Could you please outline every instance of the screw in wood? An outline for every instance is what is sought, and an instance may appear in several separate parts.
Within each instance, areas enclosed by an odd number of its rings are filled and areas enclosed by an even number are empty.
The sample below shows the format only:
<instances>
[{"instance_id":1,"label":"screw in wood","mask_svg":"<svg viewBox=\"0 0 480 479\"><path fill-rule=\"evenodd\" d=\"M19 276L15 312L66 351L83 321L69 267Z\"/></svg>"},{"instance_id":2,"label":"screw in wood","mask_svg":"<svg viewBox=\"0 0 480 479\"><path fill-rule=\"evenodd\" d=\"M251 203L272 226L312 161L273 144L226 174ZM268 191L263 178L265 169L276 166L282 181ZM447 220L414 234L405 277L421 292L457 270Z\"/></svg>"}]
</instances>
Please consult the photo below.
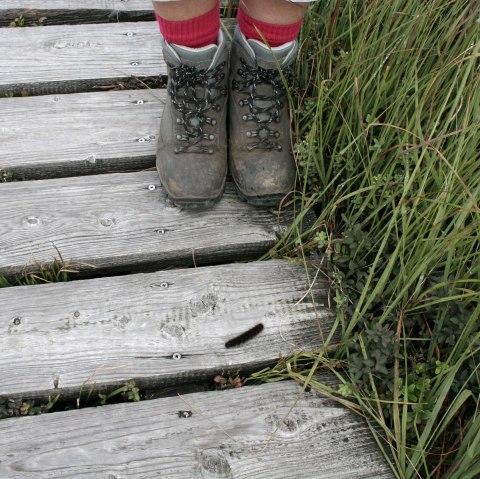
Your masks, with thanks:
<instances>
[{"instance_id":1,"label":"screw in wood","mask_svg":"<svg viewBox=\"0 0 480 479\"><path fill-rule=\"evenodd\" d=\"M177 413L180 418L187 418L192 417L193 413L192 411L178 411L178 413Z\"/></svg>"}]
</instances>

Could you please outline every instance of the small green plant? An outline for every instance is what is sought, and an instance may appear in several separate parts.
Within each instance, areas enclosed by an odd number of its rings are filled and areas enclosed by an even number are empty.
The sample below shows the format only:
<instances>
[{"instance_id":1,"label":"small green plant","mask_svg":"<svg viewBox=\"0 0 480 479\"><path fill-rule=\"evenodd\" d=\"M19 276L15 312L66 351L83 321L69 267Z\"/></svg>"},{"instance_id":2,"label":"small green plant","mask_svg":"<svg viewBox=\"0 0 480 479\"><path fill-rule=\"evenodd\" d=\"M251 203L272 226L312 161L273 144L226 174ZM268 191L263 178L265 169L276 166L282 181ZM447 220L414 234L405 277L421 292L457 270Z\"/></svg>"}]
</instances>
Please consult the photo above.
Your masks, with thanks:
<instances>
[{"instance_id":1,"label":"small green plant","mask_svg":"<svg viewBox=\"0 0 480 479\"><path fill-rule=\"evenodd\" d=\"M134 381L129 381L123 386L107 394L98 393L100 405L106 405L111 398L118 398L119 394L124 401L130 401L137 402L141 400L139 388L136 386Z\"/></svg>"},{"instance_id":2,"label":"small green plant","mask_svg":"<svg viewBox=\"0 0 480 479\"><path fill-rule=\"evenodd\" d=\"M215 387L217 390L221 390L237 388L242 387L244 379L239 376L238 373L234 374L226 373L228 374L217 375L214 379Z\"/></svg>"},{"instance_id":3,"label":"small green plant","mask_svg":"<svg viewBox=\"0 0 480 479\"><path fill-rule=\"evenodd\" d=\"M43 414L49 412L53 407L60 397L60 393L54 398L49 397L47 403L42 403L38 404L35 400L24 400L20 398L12 399L14 398L0 397L0 419L10 418L12 417L29 416Z\"/></svg>"},{"instance_id":4,"label":"small green plant","mask_svg":"<svg viewBox=\"0 0 480 479\"><path fill-rule=\"evenodd\" d=\"M13 177L13 175L10 171L6 170L1 170L0 173L0 183L4 183L12 181Z\"/></svg>"},{"instance_id":5,"label":"small green plant","mask_svg":"<svg viewBox=\"0 0 480 479\"><path fill-rule=\"evenodd\" d=\"M66 261L63 258L59 250L56 248L60 259L54 258L52 262L48 264L44 264L38 261L35 262L36 267L34 271L24 273L20 276L15 277L15 279L8 279L4 277L0 277L0 288L7 287L30 285L59 282L65 282L71 280L71 275L79 273L79 270L75 269L75 263ZM82 263L82 266L88 266L94 269L95 265L86 263Z\"/></svg>"},{"instance_id":6,"label":"small green plant","mask_svg":"<svg viewBox=\"0 0 480 479\"><path fill-rule=\"evenodd\" d=\"M71 269L70 265L66 264L61 260L55 259L48 265L44 265L38 262L37 263L38 272L27 272L22 275L12 280L8 280L4 277L0 277L0 288L7 287L30 285L57 282L64 282L69 280L69 273L78 273L78 271Z\"/></svg>"},{"instance_id":7,"label":"small green plant","mask_svg":"<svg viewBox=\"0 0 480 479\"><path fill-rule=\"evenodd\" d=\"M15 18L9 23L9 27L13 28L18 27L25 27L25 18L22 16L20 16Z\"/></svg>"},{"instance_id":8,"label":"small green plant","mask_svg":"<svg viewBox=\"0 0 480 479\"><path fill-rule=\"evenodd\" d=\"M8 98L19 97L26 97L30 96L30 92L28 90L22 89L20 92L8 91L5 92L0 95L0 97Z\"/></svg>"},{"instance_id":9,"label":"small green plant","mask_svg":"<svg viewBox=\"0 0 480 479\"><path fill-rule=\"evenodd\" d=\"M40 17L35 20L28 22L26 20L23 16L20 16L15 18L10 22L8 26L12 28L20 27L33 26L43 26L45 21L48 18L44 17Z\"/></svg>"}]
</instances>

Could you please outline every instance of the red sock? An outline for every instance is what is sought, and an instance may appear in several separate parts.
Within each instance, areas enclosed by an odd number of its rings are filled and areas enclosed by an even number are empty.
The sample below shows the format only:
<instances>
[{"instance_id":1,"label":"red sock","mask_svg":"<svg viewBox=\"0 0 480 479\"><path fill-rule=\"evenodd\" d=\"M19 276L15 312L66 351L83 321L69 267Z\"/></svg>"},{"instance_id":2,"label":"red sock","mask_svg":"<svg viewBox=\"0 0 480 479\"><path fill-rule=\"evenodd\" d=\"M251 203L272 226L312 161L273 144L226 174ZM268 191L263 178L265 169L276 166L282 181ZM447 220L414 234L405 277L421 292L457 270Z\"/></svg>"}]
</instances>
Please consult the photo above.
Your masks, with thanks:
<instances>
[{"instance_id":1,"label":"red sock","mask_svg":"<svg viewBox=\"0 0 480 479\"><path fill-rule=\"evenodd\" d=\"M247 14L242 6L238 10L237 18L238 24L241 31L247 39L254 39L262 42L266 41L271 47L275 47L296 39L298 35L303 22L303 20L290 24L274 24L268 23L254 19Z\"/></svg>"},{"instance_id":2,"label":"red sock","mask_svg":"<svg viewBox=\"0 0 480 479\"><path fill-rule=\"evenodd\" d=\"M166 20L155 13L156 18L159 24L162 35L169 43L180 45L193 48L199 48L211 44L216 44L220 27L219 2L217 2L217 5L210 11L202 15L183 21L172 21Z\"/></svg>"}]
</instances>

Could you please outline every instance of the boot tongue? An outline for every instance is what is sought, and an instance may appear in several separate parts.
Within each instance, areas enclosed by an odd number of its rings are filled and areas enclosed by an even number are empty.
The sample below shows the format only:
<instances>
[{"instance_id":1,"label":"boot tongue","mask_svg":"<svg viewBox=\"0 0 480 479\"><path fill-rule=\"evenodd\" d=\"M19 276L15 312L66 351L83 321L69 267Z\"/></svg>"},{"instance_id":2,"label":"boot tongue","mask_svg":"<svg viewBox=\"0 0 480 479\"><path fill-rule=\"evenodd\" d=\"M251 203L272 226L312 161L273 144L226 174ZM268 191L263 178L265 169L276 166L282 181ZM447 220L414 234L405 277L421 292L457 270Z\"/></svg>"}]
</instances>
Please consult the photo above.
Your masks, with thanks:
<instances>
[{"instance_id":1,"label":"boot tongue","mask_svg":"<svg viewBox=\"0 0 480 479\"><path fill-rule=\"evenodd\" d=\"M252 39L248 39L247 42L254 51L258 66L269 69L274 68L276 69L278 64L282 65L289 62L288 61L295 47L295 42L292 41L278 47L268 47L263 43L257 40Z\"/></svg>"},{"instance_id":2,"label":"boot tongue","mask_svg":"<svg viewBox=\"0 0 480 479\"><path fill-rule=\"evenodd\" d=\"M208 69L210 66L213 60L219 46L213 44L200 48L192 48L186 47L179 45L171 44L171 47L180 59L181 63L190 66L194 66L200 69Z\"/></svg>"}]
</instances>

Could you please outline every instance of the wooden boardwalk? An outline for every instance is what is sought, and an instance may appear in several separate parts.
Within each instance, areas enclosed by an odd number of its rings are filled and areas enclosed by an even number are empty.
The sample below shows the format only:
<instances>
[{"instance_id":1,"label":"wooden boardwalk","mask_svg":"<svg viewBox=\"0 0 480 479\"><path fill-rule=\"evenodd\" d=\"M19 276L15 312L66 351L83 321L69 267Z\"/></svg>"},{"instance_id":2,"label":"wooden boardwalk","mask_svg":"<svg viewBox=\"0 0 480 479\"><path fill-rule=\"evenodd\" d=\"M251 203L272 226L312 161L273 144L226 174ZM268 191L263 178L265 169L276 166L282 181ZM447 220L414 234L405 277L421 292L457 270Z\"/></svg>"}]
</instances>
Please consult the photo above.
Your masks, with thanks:
<instances>
[{"instance_id":1,"label":"wooden boardwalk","mask_svg":"<svg viewBox=\"0 0 480 479\"><path fill-rule=\"evenodd\" d=\"M87 478L117 479L134 478L303 478L393 478L365 422L340 404L288 381L213 392L213 378L219 374L256 371L277 362L279 356L318 349L336 340L330 337L334 314L329 308L328 282L315 264L308 268L285 260L258 261L292 225L293 212L254 208L239 200L230 183L221 202L209 211L191 212L175 207L166 197L155 169L155 147L166 94L159 79L167 72L160 50L160 37L149 0L5 0L0 6L0 171L13 181L0 184L0 275L9 279L50 265L59 255L78 272L70 282L0 288L0 396L44 401L59 394L64 401L74 401L87 390L105 394L131 381L157 399L0 420L0 479ZM226 342L259 324L264 325L261 333L241 345L226 347ZM43 27L3 28L21 15L29 22L46 17ZM318 379L335 389L339 383L327 374ZM303 227L311 225L312 215L304 216ZM153 81L152 90L138 87Z\"/></svg>"}]
</instances>

